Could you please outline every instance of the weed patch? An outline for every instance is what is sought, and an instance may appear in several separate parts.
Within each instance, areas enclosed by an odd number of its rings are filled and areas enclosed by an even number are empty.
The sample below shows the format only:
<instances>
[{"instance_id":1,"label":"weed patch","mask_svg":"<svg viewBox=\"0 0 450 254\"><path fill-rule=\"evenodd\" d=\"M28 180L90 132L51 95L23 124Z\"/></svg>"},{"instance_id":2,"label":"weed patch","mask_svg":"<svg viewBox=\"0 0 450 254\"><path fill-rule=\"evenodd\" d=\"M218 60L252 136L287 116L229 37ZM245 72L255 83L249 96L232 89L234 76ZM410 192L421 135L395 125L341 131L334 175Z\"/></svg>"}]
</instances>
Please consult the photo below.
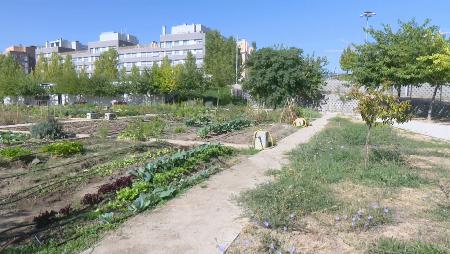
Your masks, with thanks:
<instances>
[{"instance_id":1,"label":"weed patch","mask_svg":"<svg viewBox=\"0 0 450 254\"><path fill-rule=\"evenodd\" d=\"M389 238L383 238L378 240L378 242L371 247L368 252L370 254L389 254L393 253L400 254L446 254L450 252L441 248L437 246L420 242L410 242L400 241L395 239Z\"/></svg>"}]
</instances>

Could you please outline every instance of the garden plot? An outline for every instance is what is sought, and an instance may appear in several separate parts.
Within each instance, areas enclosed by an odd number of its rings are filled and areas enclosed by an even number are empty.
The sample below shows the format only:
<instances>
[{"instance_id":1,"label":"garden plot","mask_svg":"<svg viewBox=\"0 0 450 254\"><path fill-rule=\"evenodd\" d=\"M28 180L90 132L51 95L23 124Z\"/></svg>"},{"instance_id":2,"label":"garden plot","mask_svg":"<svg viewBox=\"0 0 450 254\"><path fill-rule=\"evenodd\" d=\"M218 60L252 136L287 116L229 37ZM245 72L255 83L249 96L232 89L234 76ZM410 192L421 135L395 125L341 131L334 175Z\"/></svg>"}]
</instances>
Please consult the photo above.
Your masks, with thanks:
<instances>
[{"instance_id":1,"label":"garden plot","mask_svg":"<svg viewBox=\"0 0 450 254\"><path fill-rule=\"evenodd\" d=\"M226 167L235 159L236 151L218 144L211 144L194 147L179 147L159 142L149 143L114 141L107 139L90 139L84 141L83 150L73 151L69 154L54 156L39 155L37 147L33 147L33 156L40 158L41 162L33 165L25 162L8 161L0 171L1 192L0 197L0 248L7 248L6 253L34 253L42 250L48 253L76 253L94 243L102 233L119 225L131 216L159 204ZM45 147L51 147L64 142L56 141ZM39 151L54 151L54 149L46 148Z\"/></svg>"},{"instance_id":2,"label":"garden plot","mask_svg":"<svg viewBox=\"0 0 450 254\"><path fill-rule=\"evenodd\" d=\"M239 201L252 221L242 232L226 253L448 253L450 249L450 195L450 143L411 139L391 128L375 128L372 139L373 146L368 169L364 169L363 151L366 129L362 123L339 118L332 120L327 129L306 144L291 153L291 165L276 173L273 181L241 194Z\"/></svg>"},{"instance_id":3,"label":"garden plot","mask_svg":"<svg viewBox=\"0 0 450 254\"><path fill-rule=\"evenodd\" d=\"M187 141L198 141L217 142L235 144L240 144L247 145L251 146L253 141L254 132L258 130L262 130L269 131L275 141L283 138L291 134L297 130L296 128L287 124L283 124L277 123L275 124L262 124L254 126L247 127L242 130L233 131L217 135L213 135L203 138L199 137L198 133L199 127L193 127L189 128L183 133L176 133L176 131L171 131L164 136L164 138Z\"/></svg>"},{"instance_id":4,"label":"garden plot","mask_svg":"<svg viewBox=\"0 0 450 254\"><path fill-rule=\"evenodd\" d=\"M58 210L74 201L79 201L84 194L103 183L117 178L125 174L129 168L137 164L142 164L162 154L179 149L171 145L162 143L143 145L135 145L118 141L95 139L82 141L83 147L82 153L77 151L70 155L50 155L41 148L23 146L34 150L27 160L22 159L6 162L0 168L0 204L2 208L0 214L0 231L18 225L31 222L34 216L50 208ZM59 140L56 144L63 143Z\"/></svg>"}]
</instances>

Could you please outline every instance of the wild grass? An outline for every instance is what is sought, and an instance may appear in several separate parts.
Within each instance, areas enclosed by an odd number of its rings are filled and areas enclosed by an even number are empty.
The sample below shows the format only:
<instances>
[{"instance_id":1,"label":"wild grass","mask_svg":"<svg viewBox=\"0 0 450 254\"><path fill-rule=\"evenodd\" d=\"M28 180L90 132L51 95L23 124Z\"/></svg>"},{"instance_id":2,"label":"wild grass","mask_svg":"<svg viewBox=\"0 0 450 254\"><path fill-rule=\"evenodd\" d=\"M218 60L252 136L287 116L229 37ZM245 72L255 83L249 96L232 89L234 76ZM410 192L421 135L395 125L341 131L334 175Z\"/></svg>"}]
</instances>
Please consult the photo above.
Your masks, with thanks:
<instances>
[{"instance_id":1,"label":"wild grass","mask_svg":"<svg viewBox=\"0 0 450 254\"><path fill-rule=\"evenodd\" d=\"M394 254L392 253L401 254L445 254L450 252L443 249L438 246L417 241L411 242L402 241L391 238L380 238L378 242L371 247L368 252L370 254Z\"/></svg>"},{"instance_id":2,"label":"wild grass","mask_svg":"<svg viewBox=\"0 0 450 254\"><path fill-rule=\"evenodd\" d=\"M418 170L406 162L405 157L413 152L412 147L422 148L433 147L450 147L448 144L436 144L412 140L400 136L390 127L379 127L374 129L371 144L370 164L368 169L364 170L363 150L367 128L363 124L355 123L343 118L334 118L326 129L316 136L307 144L300 146L290 154L291 164L280 171L272 182L265 183L252 190L244 192L238 199L249 216L261 223L266 222L273 228L292 227L292 216L300 216L319 211L338 209L352 204L345 204L339 196L335 196L329 185L347 181L370 187L392 188L403 187L416 188L431 181L418 175ZM389 221L383 219L382 224Z\"/></svg>"}]
</instances>

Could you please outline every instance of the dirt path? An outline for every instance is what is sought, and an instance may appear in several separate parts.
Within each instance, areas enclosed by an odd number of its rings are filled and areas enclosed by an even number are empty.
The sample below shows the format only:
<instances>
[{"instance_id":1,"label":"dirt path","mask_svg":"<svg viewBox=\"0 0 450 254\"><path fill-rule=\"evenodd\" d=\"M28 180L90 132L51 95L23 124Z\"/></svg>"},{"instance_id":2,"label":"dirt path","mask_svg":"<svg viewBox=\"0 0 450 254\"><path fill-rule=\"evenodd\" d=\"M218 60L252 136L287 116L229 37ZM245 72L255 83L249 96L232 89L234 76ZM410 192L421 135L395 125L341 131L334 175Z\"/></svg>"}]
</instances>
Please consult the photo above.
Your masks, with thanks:
<instances>
[{"instance_id":1,"label":"dirt path","mask_svg":"<svg viewBox=\"0 0 450 254\"><path fill-rule=\"evenodd\" d=\"M241 216L241 210L232 200L233 195L267 180L266 172L271 169L279 169L288 162L285 154L300 144L308 142L311 137L323 129L331 115L326 115L313 122L313 126L300 130L280 141L275 148L262 151L234 166L214 176L203 185L194 187L181 196L170 201L160 208L136 216L125 223L122 227L108 235L95 246L83 253L131 253L135 254L142 253L189 253L204 254L219 253L232 242L242 229L246 222Z\"/></svg>"}]
</instances>

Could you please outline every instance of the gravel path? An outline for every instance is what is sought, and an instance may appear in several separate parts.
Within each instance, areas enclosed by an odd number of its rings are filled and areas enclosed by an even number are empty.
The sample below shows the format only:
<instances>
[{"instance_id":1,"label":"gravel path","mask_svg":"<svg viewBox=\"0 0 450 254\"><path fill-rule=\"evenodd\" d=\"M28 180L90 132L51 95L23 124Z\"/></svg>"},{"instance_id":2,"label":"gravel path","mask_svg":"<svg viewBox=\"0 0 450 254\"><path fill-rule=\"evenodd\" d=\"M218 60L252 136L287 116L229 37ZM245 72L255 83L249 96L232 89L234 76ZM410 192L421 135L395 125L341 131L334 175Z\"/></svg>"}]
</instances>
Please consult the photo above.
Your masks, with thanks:
<instances>
[{"instance_id":1,"label":"gravel path","mask_svg":"<svg viewBox=\"0 0 450 254\"><path fill-rule=\"evenodd\" d=\"M262 151L242 161L238 164L213 176L203 185L194 187L181 196L170 201L162 207L137 215L126 222L116 231L109 234L95 246L83 253L131 253L135 254L144 253L185 253L206 254L221 253L219 249L228 247L243 228L247 220L241 216L241 209L232 201L232 197L242 191L270 179L265 173L271 169L279 169L288 162L285 154L299 145L308 142L310 138L322 130L332 115L326 115L314 122L312 127L301 129L280 141L276 147Z\"/></svg>"},{"instance_id":2,"label":"gravel path","mask_svg":"<svg viewBox=\"0 0 450 254\"><path fill-rule=\"evenodd\" d=\"M421 134L436 138L445 140L450 141L450 124L448 123L443 123L429 122L416 120L412 120L412 121L402 124L395 124L394 127Z\"/></svg>"}]
</instances>

